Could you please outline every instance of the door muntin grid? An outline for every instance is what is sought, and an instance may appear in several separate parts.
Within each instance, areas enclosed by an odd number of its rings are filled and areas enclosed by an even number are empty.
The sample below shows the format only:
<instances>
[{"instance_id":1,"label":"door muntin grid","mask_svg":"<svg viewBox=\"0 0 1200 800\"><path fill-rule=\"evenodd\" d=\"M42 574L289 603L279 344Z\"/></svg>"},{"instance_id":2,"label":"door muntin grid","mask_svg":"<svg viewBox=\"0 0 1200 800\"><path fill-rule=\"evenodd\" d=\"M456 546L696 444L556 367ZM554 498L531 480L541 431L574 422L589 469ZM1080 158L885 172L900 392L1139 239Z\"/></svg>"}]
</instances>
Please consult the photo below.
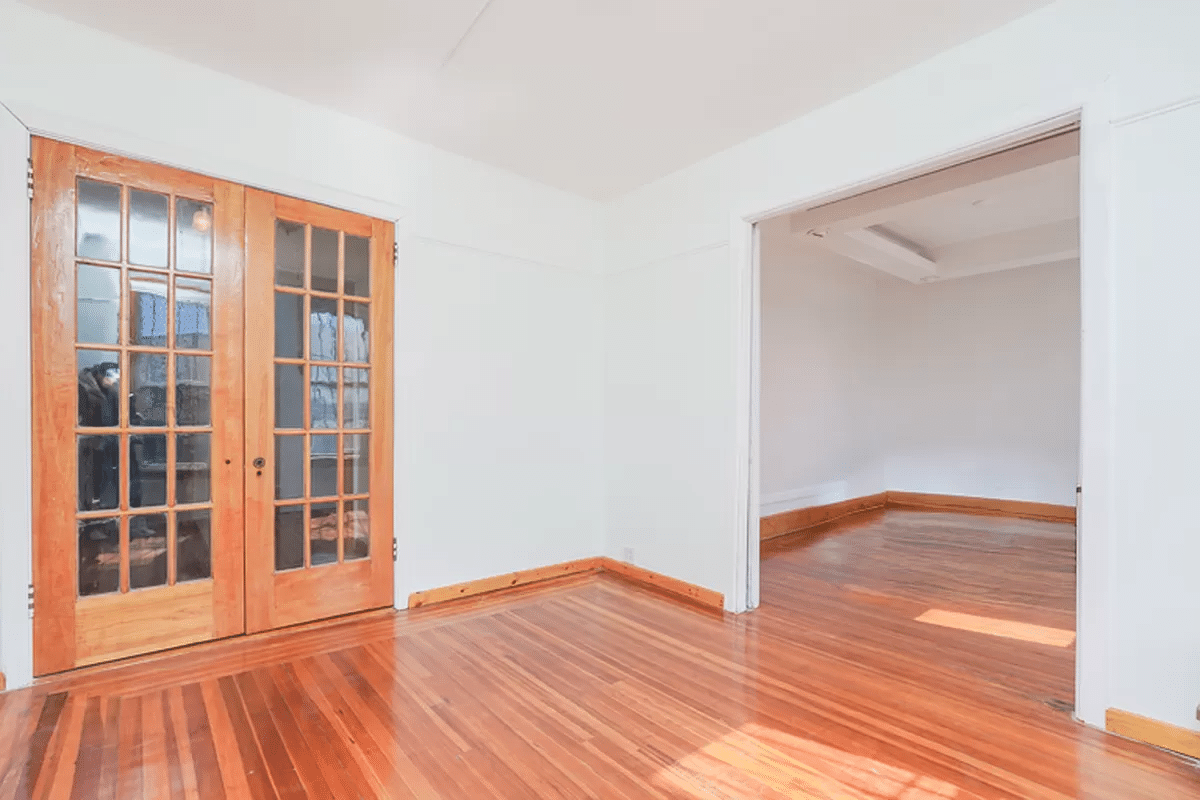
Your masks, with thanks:
<instances>
[{"instance_id":1,"label":"door muntin grid","mask_svg":"<svg viewBox=\"0 0 1200 800\"><path fill-rule=\"evenodd\" d=\"M341 231L279 219L275 229L274 347L273 353L275 480L274 543L276 572L333 566L370 557L370 356L370 239Z\"/></svg>"},{"instance_id":2,"label":"door muntin grid","mask_svg":"<svg viewBox=\"0 0 1200 800\"><path fill-rule=\"evenodd\" d=\"M78 597L115 594L212 578L212 424L210 407L212 366L212 202L113 182L76 178L75 345L78 391L76 423L76 556Z\"/></svg>"}]
</instances>

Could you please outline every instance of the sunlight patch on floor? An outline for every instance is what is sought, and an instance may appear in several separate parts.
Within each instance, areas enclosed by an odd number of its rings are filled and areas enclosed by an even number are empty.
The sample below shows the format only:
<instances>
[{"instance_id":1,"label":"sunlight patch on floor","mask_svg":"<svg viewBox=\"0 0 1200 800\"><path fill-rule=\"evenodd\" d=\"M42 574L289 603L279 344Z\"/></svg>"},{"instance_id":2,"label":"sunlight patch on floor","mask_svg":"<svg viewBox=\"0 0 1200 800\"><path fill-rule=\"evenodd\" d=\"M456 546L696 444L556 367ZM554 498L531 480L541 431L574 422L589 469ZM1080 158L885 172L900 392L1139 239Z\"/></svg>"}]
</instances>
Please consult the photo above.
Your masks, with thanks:
<instances>
[{"instance_id":1,"label":"sunlight patch on floor","mask_svg":"<svg viewBox=\"0 0 1200 800\"><path fill-rule=\"evenodd\" d=\"M659 775L662 780L696 798L729 800L768 795L810 800L949 800L959 795L958 788L947 782L920 775L753 723L748 723L663 769Z\"/></svg>"},{"instance_id":2,"label":"sunlight patch on floor","mask_svg":"<svg viewBox=\"0 0 1200 800\"><path fill-rule=\"evenodd\" d=\"M1071 631L1043 626L936 609L931 609L916 617L916 621L952 628L1059 647L1069 647L1075 640L1075 632Z\"/></svg>"}]
</instances>

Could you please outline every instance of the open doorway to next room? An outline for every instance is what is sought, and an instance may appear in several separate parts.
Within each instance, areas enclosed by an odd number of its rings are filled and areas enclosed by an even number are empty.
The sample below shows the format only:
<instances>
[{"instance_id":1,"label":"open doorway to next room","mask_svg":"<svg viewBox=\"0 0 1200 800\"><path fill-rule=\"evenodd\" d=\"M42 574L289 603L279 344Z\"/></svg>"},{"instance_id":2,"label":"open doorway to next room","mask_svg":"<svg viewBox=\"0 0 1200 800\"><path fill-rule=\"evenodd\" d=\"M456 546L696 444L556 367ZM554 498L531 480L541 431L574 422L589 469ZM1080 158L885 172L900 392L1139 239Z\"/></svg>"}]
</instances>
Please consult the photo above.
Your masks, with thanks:
<instances>
[{"instance_id":1,"label":"open doorway to next room","mask_svg":"<svg viewBox=\"0 0 1200 800\"><path fill-rule=\"evenodd\" d=\"M761 336L760 403L762 607L804 608L805 624L832 646L868 647L888 670L924 681L943 681L951 693L1008 692L1066 711L1074 706L1076 504L1080 419L1079 132L1070 132L760 224Z\"/></svg>"}]
</instances>

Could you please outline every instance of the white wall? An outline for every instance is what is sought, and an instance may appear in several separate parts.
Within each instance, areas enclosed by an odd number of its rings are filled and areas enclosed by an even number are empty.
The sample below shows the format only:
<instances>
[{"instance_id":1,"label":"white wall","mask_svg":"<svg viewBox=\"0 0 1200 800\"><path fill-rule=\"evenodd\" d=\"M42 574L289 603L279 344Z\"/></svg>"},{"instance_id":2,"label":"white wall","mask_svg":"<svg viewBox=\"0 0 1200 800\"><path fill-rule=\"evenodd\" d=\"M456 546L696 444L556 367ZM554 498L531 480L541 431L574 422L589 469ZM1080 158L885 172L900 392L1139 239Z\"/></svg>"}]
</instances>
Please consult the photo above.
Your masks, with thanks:
<instances>
[{"instance_id":1,"label":"white wall","mask_svg":"<svg viewBox=\"0 0 1200 800\"><path fill-rule=\"evenodd\" d=\"M734 512L728 501L732 498L735 463L722 422L734 414L734 400L724 389L719 365L733 358L733 309L723 301L730 292L727 247L698 251L652 267L612 275L606 291L606 418L625 421L606 430L605 447L623 455L623 468L607 472L607 555L624 559L626 547L633 548L632 562L655 570L664 565L679 567L669 574L691 582L725 590L725 573L733 574L728 552L696 545L696 534L715 525L725 530L734 524ZM696 485L711 487L710 492L693 492Z\"/></svg>"},{"instance_id":2,"label":"white wall","mask_svg":"<svg viewBox=\"0 0 1200 800\"><path fill-rule=\"evenodd\" d=\"M1193 712L1200 698L1200 519L1195 508L1200 480L1200 366L1200 327L1196 307L1200 282L1194 232L1200 215L1200 164L1194 148L1200 137L1200 106L1195 105L1117 128L1115 139L1115 200L1116 320L1114 402L1119 422L1114 443L1114 484L1121 488L1116 507L1113 580L1118 599L1113 604L1113 668L1112 705L1196 729Z\"/></svg>"},{"instance_id":3,"label":"white wall","mask_svg":"<svg viewBox=\"0 0 1200 800\"><path fill-rule=\"evenodd\" d=\"M886 283L880 298L881 397L884 429L880 438L889 490L1043 502L1074 506L1078 479L1080 412L1080 287L1078 262L1024 268L916 286L899 280Z\"/></svg>"},{"instance_id":4,"label":"white wall","mask_svg":"<svg viewBox=\"0 0 1200 800\"><path fill-rule=\"evenodd\" d=\"M32 373L29 367L30 331L30 281L26 278L9 280L6 293L9 305L0 317L0 358L6 366L5 392L0 393L0 418L8 421L0 431L0 452L4 453L5 478L0 481L0 609L0 671L17 684L27 681L32 669L31 635L32 631L25 591L31 580L31 540L28 534L32 513L30 400ZM30 145L28 135L17 119L0 106L0 267L7 275L29 275L30 206L26 191L26 168Z\"/></svg>"},{"instance_id":5,"label":"white wall","mask_svg":"<svg viewBox=\"0 0 1200 800\"><path fill-rule=\"evenodd\" d=\"M886 491L884 448L886 398L881 394L884 338L881 326L881 285L889 276L805 245L792 233L786 216L761 225L761 414L761 516Z\"/></svg>"},{"instance_id":6,"label":"white wall","mask_svg":"<svg viewBox=\"0 0 1200 800\"><path fill-rule=\"evenodd\" d=\"M1080 295L1078 262L1052 264L916 286L802 243L782 216L761 225L761 516L891 490L997 498L1074 505L1079 463Z\"/></svg>"},{"instance_id":7,"label":"white wall","mask_svg":"<svg viewBox=\"0 0 1200 800\"><path fill-rule=\"evenodd\" d=\"M402 221L399 229L402 258L397 277L396 364L396 531L400 542L395 599L402 607L411 591L597 554L603 550L601 280L601 209L597 204L403 138L356 120L174 59L5 0L0 0L0 98L27 126L101 147ZM10 580L9 559L28 551L29 513L6 503L0 547L7 564L0 574L0 608L23 609L26 585ZM5 614L0 668L16 686L28 680L28 635L11 631ZM0 350L0 369L11 375L29 375L28 348ZM28 486L28 466L9 457L0 468L0 487ZM7 253L2 267L13 285L28 286L27 269ZM0 154L22 183L4 185L23 191L24 155Z\"/></svg>"},{"instance_id":8,"label":"white wall","mask_svg":"<svg viewBox=\"0 0 1200 800\"><path fill-rule=\"evenodd\" d=\"M1111 704L1196 730L1194 711L1200 696L1200 645L1174 612L1194 608L1200 583L1179 573L1194 561L1195 521L1176 488L1200 484L1200 462L1180 450L1200 424L1177 387L1193 382L1192 359L1165 364L1161 354L1193 333L1194 314L1162 316L1157 309L1177 309L1196 273L1183 267L1194 251L1184 222L1164 236L1159 212L1174 219L1200 196L1200 182L1187 185L1195 136L1191 110L1141 118L1174 103L1200 99L1200 51L1193 46L1200 5L1186 0L1061 0L1056 4L643 188L610 205L605 319L610 328L605 427L609 549L631 545L644 555L644 566L736 596L740 578L732 565L742 556L737 486L730 482L741 458L738 398L745 377L740 352L740 247L729 247L740 220L927 163L1083 105L1083 358L1082 473L1077 714L1098 725ZM1179 155L1187 170L1137 172L1140 159L1151 152ZM678 523L663 508L688 512L687 547L680 547ZM663 358L686 355L688 369L673 368ZM1162 459L1151 470L1136 471L1151 453ZM1155 557L1122 558L1126 550L1138 548ZM697 502L708 503L707 515L689 514ZM1147 276L1133 291L1115 291ZM670 436L638 436L668 428ZM1148 267L1144 246L1158 258Z\"/></svg>"}]
</instances>

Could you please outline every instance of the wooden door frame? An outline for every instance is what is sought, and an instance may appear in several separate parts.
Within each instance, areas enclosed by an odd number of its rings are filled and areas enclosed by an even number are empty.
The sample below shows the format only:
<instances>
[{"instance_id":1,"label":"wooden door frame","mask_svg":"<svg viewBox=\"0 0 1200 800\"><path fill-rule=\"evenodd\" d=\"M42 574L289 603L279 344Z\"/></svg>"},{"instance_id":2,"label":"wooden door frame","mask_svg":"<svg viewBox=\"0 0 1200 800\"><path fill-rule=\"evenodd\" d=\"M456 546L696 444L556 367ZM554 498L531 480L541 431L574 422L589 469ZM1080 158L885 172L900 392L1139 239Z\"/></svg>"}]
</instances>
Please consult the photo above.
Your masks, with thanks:
<instances>
[{"instance_id":1,"label":"wooden door frame","mask_svg":"<svg viewBox=\"0 0 1200 800\"><path fill-rule=\"evenodd\" d=\"M16 305L0 318L0 330L6 331L5 341L13 343L12 355L0 364L15 377L7 419L14 450L28 454L32 449L31 354L31 276L29 259L32 248L26 183L30 140L39 136L253 187L265 188L290 196L382 219L392 225L403 250L412 216L412 209L391 199L341 190L295 173L269 169L223 152L203 153L190 146L147 138L84 118L69 118L27 107L12 113L0 104L0 115L6 125L13 120L24 129L24 148L13 150L0 147L0 196L23 199L25 219L5 216L0 222L12 223L12 236L2 240L13 248L0 253L24 278L9 287ZM32 585L32 462L27 458L0 489L0 499L5 500L0 540L6 556L4 569L0 570L0 671L5 673L8 690L32 685L33 632L29 608ZM395 570L395 598L406 597L399 585L401 570ZM401 559L405 548L405 538L397 531ZM401 274L397 269L397 297ZM398 387L393 385L393 395L399 397Z\"/></svg>"}]
</instances>

